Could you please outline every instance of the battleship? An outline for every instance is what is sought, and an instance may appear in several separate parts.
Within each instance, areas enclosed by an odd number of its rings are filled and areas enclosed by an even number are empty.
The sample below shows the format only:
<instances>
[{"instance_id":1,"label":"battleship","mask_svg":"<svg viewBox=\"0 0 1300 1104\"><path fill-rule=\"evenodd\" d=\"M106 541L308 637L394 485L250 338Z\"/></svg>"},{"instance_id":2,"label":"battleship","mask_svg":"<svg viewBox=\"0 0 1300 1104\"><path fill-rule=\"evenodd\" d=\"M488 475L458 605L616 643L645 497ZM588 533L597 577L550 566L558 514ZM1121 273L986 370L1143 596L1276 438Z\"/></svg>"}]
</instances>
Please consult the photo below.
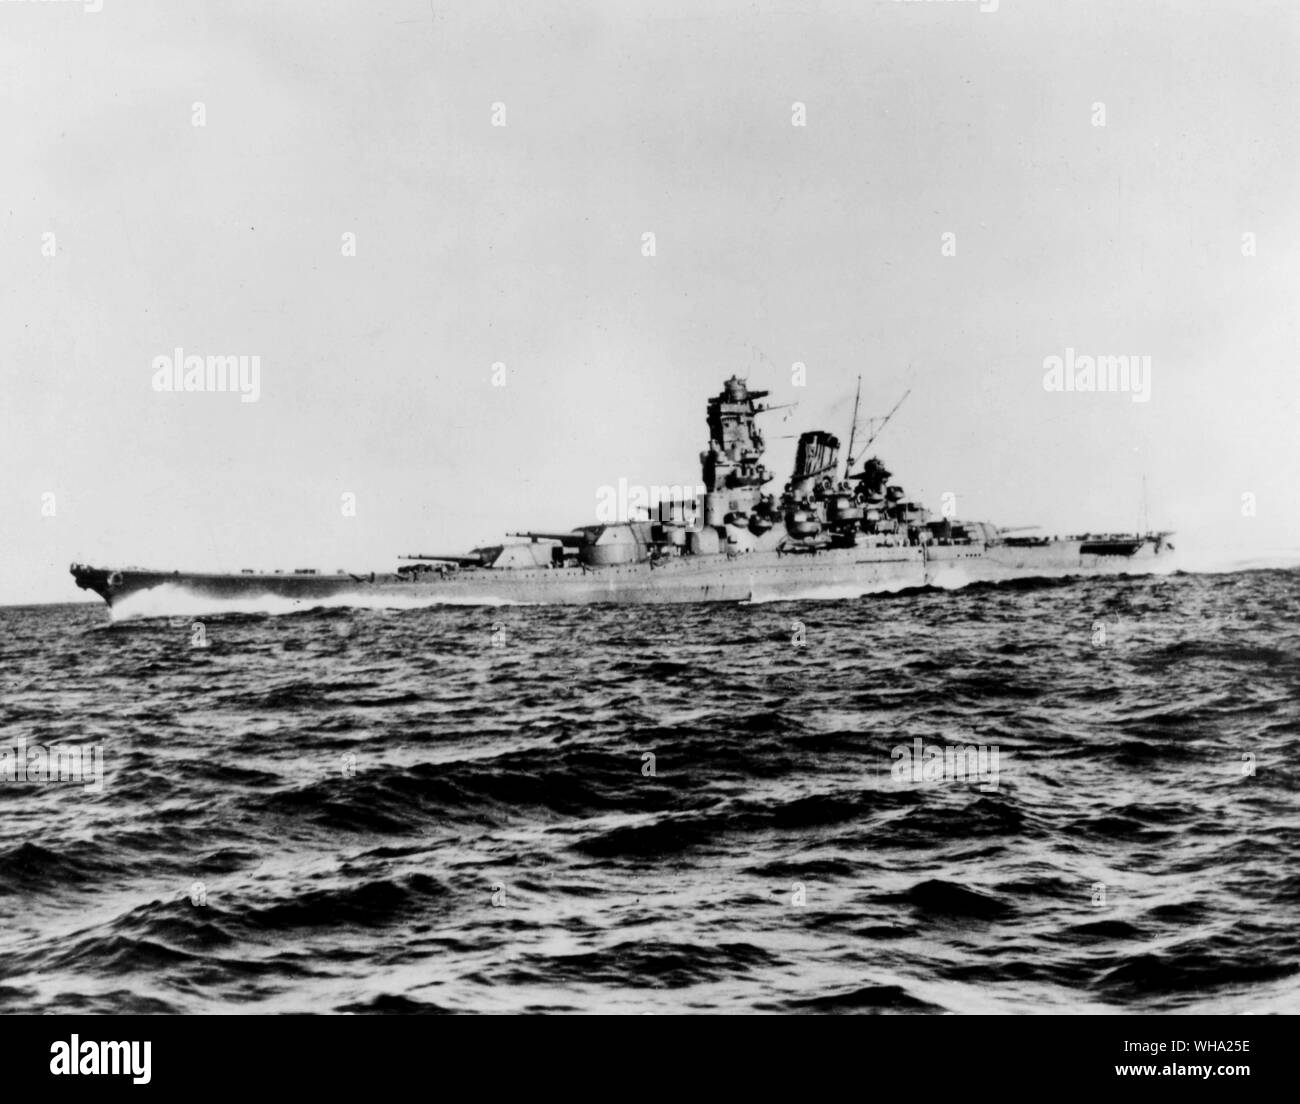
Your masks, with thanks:
<instances>
[{"instance_id":1,"label":"battleship","mask_svg":"<svg viewBox=\"0 0 1300 1104\"><path fill-rule=\"evenodd\" d=\"M856 472L857 403L842 471L839 438L824 430L807 431L798 438L793 472L779 495L768 489L774 477L763 464L765 443L758 421L770 392L749 389L747 381L733 375L707 404L708 448L701 455L702 491L662 500L635 516L557 531L512 533L516 541L453 553L398 556L400 566L389 572L324 574L312 569L271 572L205 573L71 565L77 587L95 592L113 608L134 595L162 588L207 600L278 598L309 606L322 603L535 604L636 604L848 598L913 589L1028 578L1150 573L1169 561L1168 531L1046 536L931 512L909 496L878 457L869 455ZM862 448L868 452L879 431Z\"/></svg>"}]
</instances>

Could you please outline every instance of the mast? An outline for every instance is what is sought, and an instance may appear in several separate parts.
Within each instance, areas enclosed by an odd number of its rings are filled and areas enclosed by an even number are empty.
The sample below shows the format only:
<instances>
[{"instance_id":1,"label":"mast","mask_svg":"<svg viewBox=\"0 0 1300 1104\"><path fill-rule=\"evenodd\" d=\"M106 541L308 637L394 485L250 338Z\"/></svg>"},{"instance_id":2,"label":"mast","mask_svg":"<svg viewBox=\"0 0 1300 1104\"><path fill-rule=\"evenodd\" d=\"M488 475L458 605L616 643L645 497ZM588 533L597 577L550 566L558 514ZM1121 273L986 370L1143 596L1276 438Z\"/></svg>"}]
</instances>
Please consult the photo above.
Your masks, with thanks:
<instances>
[{"instance_id":1,"label":"mast","mask_svg":"<svg viewBox=\"0 0 1300 1104\"><path fill-rule=\"evenodd\" d=\"M845 479L850 476L854 460L853 450L858 420L861 384L861 375L859 374L857 381L857 389L855 395L855 402L848 450L846 456Z\"/></svg>"}]
</instances>

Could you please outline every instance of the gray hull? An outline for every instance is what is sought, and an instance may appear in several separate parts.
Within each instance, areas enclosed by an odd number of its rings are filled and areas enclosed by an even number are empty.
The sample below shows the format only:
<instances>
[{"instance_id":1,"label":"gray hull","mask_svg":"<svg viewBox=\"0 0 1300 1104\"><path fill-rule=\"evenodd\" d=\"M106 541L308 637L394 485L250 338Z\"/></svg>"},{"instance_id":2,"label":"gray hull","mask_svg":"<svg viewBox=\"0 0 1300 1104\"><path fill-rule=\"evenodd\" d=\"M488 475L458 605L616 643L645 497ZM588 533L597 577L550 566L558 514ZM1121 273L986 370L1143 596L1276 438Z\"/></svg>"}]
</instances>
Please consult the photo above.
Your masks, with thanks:
<instances>
[{"instance_id":1,"label":"gray hull","mask_svg":"<svg viewBox=\"0 0 1300 1104\"><path fill-rule=\"evenodd\" d=\"M974 582L1081 575L1141 574L1170 568L1171 548L1154 537L1114 547L1070 539L1029 547L1001 544L987 545L873 546L798 554L772 552L675 558L654 566L644 563L621 566L518 569L472 568L419 575L207 574L72 566L77 586L94 591L115 607L142 593L177 594L214 602L268 598L285 599L308 608L315 604L454 604L477 605L517 604L570 605L766 601L848 598L928 586L955 587Z\"/></svg>"}]
</instances>

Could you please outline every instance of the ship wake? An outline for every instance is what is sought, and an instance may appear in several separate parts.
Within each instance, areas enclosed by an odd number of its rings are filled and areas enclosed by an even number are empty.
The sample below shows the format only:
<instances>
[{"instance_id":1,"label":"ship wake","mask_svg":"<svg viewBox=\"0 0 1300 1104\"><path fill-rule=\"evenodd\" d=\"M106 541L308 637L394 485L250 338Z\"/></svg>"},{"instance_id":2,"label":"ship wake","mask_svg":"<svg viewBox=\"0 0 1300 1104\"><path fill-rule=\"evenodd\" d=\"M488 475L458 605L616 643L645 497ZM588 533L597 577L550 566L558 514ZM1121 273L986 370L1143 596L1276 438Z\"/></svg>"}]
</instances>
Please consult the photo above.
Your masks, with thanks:
<instances>
[{"instance_id":1,"label":"ship wake","mask_svg":"<svg viewBox=\"0 0 1300 1104\"><path fill-rule=\"evenodd\" d=\"M873 595L893 595L925 590L914 580L899 579L867 585L859 584L819 585L811 584L805 587L796 587L775 592L754 591L750 598L742 603L748 605L765 605L779 602L852 600Z\"/></svg>"},{"instance_id":2,"label":"ship wake","mask_svg":"<svg viewBox=\"0 0 1300 1104\"><path fill-rule=\"evenodd\" d=\"M501 599L476 598L468 599L443 595L416 596L365 592L299 599L270 595L231 597L218 597L199 594L174 584L165 584L138 592L120 600L110 608L110 618L115 623L152 618L239 615L283 616L321 609L405 610L451 605L502 606L527 604Z\"/></svg>"}]
</instances>

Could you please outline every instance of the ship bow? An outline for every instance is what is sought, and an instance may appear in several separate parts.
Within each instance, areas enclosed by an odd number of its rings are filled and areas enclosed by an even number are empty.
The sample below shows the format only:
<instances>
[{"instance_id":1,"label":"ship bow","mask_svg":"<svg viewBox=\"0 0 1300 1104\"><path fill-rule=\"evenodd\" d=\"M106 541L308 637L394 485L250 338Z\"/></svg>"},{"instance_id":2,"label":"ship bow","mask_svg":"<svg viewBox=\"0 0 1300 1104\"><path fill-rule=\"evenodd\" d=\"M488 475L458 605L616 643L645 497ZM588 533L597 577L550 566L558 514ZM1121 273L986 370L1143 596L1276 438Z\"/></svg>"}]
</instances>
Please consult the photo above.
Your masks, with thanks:
<instances>
[{"instance_id":1,"label":"ship bow","mask_svg":"<svg viewBox=\"0 0 1300 1104\"><path fill-rule=\"evenodd\" d=\"M91 590L105 600L108 604L112 605L113 579L116 573L110 569L102 569L83 564L72 564L69 569L78 587L82 589Z\"/></svg>"}]
</instances>

